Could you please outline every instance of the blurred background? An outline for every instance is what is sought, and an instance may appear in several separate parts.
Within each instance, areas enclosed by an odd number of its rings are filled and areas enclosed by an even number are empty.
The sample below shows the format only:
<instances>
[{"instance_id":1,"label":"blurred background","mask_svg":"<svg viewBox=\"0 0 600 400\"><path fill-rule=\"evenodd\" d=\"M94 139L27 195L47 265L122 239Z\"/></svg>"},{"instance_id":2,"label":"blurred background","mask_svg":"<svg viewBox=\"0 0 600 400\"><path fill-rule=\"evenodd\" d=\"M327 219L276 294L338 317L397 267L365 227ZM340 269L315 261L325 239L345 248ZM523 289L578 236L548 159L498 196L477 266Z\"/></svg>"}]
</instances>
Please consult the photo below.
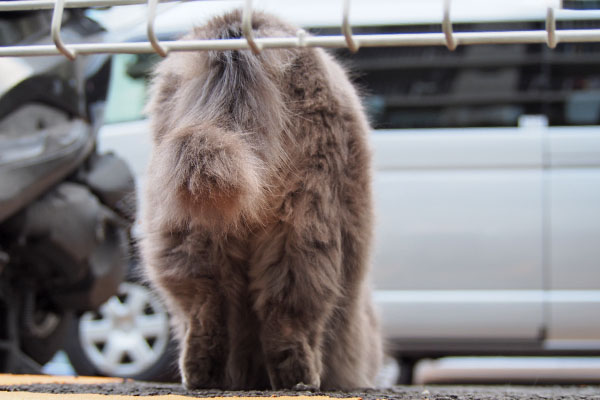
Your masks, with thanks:
<instances>
[{"instance_id":1,"label":"blurred background","mask_svg":"<svg viewBox=\"0 0 600 400\"><path fill-rule=\"evenodd\" d=\"M458 46L453 52L442 46L372 47L353 54L346 49L331 50L347 66L361 94L372 124L376 226L372 276L375 297L390 355L384 374L401 383L600 383L600 173L600 43L560 43L553 49L542 43ZM42 363L47 373L124 376L147 380L177 380L167 311L136 276L138 260L131 245L127 263L111 274L113 293L101 293L86 306L55 300L56 288L22 283L22 276L9 271L35 263L23 256L41 236L31 225L37 216L24 201L0 221L1 245L0 279L16 281L32 293L11 306L15 294L4 284L0 297L6 305L0 311L4 321L5 370L26 370ZM64 76L67 87L77 77L73 94L84 103L65 113L67 121L82 117L90 126L95 157L111 152L128 167L138 193L142 190L150 146L148 122L143 112L150 70L161 57L154 54L119 54L83 57L81 68L61 74L70 62L63 60L48 68L40 58L11 64L11 71L28 71L29 75L1 84L0 135L9 132L0 142L0 169L5 165L7 183L18 156L31 157L24 149L36 141L14 143L14 136L45 135L53 121L32 127L7 121L26 106L39 103L65 109L41 96L28 97L15 90L45 75ZM352 0L350 20L354 34L430 33L441 32L443 1ZM548 6L560 7L561 3L541 0L490 2L455 0L450 4L454 32L544 31ZM124 6L67 14L66 33L81 34L85 40L131 42L146 41L146 6ZM342 1L254 1L256 8L274 12L317 35L340 35ZM155 26L160 40L173 40L216 13L244 5L239 1L204 1L161 4ZM600 29L600 1L565 1L556 12L557 30ZM111 209L122 217L121 250L143 232L133 221L139 202L128 185L102 183L121 201ZM3 19L0 32L16 39L1 44L31 44L45 37L40 24L17 36L31 16L23 14ZM86 185L103 206L112 207L105 194L80 170L97 171L89 160L60 178ZM13 355L40 339L37 331L57 338L43 358L32 344L21 358ZM81 275L91 277L98 268L89 253L75 259L89 261ZM48 315L60 315L65 322L62 330L48 328ZM119 175L114 164L103 169L105 177ZM0 71L8 71L8 59L1 59ZM12 329L29 333L5 333Z\"/></svg>"}]
</instances>

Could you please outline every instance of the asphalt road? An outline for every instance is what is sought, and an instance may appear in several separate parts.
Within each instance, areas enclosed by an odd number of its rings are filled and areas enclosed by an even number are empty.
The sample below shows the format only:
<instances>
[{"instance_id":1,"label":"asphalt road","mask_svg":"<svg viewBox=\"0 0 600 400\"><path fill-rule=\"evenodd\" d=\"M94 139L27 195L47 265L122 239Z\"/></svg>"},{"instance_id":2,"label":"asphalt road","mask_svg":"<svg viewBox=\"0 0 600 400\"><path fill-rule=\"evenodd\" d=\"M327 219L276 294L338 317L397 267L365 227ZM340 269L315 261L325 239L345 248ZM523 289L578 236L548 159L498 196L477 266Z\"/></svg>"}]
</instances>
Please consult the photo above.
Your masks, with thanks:
<instances>
[{"instance_id":1,"label":"asphalt road","mask_svg":"<svg viewBox=\"0 0 600 400\"><path fill-rule=\"evenodd\" d=\"M12 384L5 384L9 382L0 375L0 399L76 399L92 399L100 397L107 399L131 399L138 396L151 396L157 399L205 398L224 397L260 397L266 399L284 396L302 397L309 396L323 396L319 399L336 398L360 398L365 400L384 399L439 400L492 400L505 399L518 400L522 399L541 400L555 399L568 400L600 400L600 386L428 386L397 386L389 389L352 391L348 392L306 392L284 391L227 391L215 390L187 391L179 384L162 384L125 380L93 382L56 381L56 383L42 383L20 384L18 380L13 380ZM109 396L97 396L98 394Z\"/></svg>"}]
</instances>

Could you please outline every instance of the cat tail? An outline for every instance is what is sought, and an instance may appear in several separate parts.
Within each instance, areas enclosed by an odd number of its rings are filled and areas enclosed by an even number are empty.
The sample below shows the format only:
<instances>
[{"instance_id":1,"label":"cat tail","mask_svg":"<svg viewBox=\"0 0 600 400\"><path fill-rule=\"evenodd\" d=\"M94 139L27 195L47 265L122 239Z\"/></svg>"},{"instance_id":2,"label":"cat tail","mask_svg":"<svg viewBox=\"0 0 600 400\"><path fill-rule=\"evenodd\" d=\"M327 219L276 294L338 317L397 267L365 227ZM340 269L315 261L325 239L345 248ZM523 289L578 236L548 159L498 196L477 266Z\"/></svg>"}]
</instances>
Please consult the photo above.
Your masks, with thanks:
<instances>
[{"instance_id":1,"label":"cat tail","mask_svg":"<svg viewBox=\"0 0 600 400\"><path fill-rule=\"evenodd\" d=\"M280 49L254 54L249 50L208 51L198 54L174 54L157 68L153 85L153 94L148 109L153 118L157 164L151 168L159 175L153 182L160 182L157 196L174 196L176 212L174 216L186 215L186 220L214 227L259 220L266 205L272 178L284 168L289 167L289 155L286 150L290 148L289 121L285 91L286 76L295 59L293 51ZM187 38L236 38L241 36L241 12L238 10L213 19L206 25L195 30ZM280 25L275 24L263 14L256 12L253 16L253 27L257 36L282 35Z\"/></svg>"},{"instance_id":2,"label":"cat tail","mask_svg":"<svg viewBox=\"0 0 600 400\"><path fill-rule=\"evenodd\" d=\"M171 131L159 144L159 150L153 152L149 174L149 183L153 198L159 199L155 206L161 208L160 215L166 215L170 221L179 225L201 225L216 231L255 217L262 210L263 194L262 162L238 133L221 128L211 123L199 123Z\"/></svg>"}]
</instances>

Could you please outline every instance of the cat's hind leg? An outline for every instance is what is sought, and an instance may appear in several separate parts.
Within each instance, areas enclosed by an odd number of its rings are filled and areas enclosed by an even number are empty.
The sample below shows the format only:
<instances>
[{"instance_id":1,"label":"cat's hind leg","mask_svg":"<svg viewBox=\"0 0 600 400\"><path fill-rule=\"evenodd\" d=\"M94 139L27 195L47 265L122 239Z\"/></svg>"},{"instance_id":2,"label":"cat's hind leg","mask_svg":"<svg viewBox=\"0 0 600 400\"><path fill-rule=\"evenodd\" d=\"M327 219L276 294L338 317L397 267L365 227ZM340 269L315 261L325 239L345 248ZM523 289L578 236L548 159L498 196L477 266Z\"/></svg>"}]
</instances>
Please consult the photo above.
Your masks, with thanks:
<instances>
[{"instance_id":1,"label":"cat's hind leg","mask_svg":"<svg viewBox=\"0 0 600 400\"><path fill-rule=\"evenodd\" d=\"M250 286L254 299L254 308L261 322L260 337L271 386L275 389L285 388L316 389L320 388L323 365L321 348L327 321L334 311L336 302L339 297L339 242L334 232L329 232L327 242L318 240L307 231L305 236L289 226L278 226L274 235L268 235L268 240L258 248L257 256L253 263L250 275L251 281ZM329 229L323 225L317 228Z\"/></svg>"},{"instance_id":2,"label":"cat's hind leg","mask_svg":"<svg viewBox=\"0 0 600 400\"><path fill-rule=\"evenodd\" d=\"M154 233L147 236L142 244L145 254L146 270L151 281L158 289L173 316L174 329L178 337L180 348L179 365L183 383L188 389L209 388L223 388L225 383L225 367L228 350L228 341L225 320L225 300L219 284L219 258L210 239L198 234L168 232L166 233Z\"/></svg>"},{"instance_id":3,"label":"cat's hind leg","mask_svg":"<svg viewBox=\"0 0 600 400\"><path fill-rule=\"evenodd\" d=\"M225 370L227 355L227 335L224 324L223 311L223 301L219 295L211 292L204 292L191 306L189 310L187 331L183 340L179 363L183 383L187 389L225 388ZM215 282L210 279L201 279L190 282L196 288L200 287L204 289L214 290Z\"/></svg>"}]
</instances>

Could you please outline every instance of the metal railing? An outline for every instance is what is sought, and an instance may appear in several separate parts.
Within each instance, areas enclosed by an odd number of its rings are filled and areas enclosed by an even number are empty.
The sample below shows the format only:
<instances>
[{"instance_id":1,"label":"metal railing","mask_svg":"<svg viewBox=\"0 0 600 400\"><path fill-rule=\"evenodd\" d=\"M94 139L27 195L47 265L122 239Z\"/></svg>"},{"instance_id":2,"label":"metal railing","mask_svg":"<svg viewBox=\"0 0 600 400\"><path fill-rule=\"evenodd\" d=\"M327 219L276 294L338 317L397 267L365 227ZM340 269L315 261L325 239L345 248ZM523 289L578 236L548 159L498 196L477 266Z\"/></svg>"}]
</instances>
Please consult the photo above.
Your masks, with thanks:
<instances>
[{"instance_id":1,"label":"metal railing","mask_svg":"<svg viewBox=\"0 0 600 400\"><path fill-rule=\"evenodd\" d=\"M451 0L444 0L443 18L441 22L442 31L438 33L359 34L353 34L349 21L351 4L350 0L343 0L343 13L341 25L342 35L332 36L311 36L300 28L295 36L279 38L254 38L251 27L252 0L246 0L243 10L243 28L244 38L238 39L168 41L161 42L157 39L154 28L158 0L32 0L22 1L0 2L0 12L52 9L53 15L51 29L54 45L20 45L0 47L0 56L28 56L63 55L73 60L78 54L109 53L157 53L164 56L173 51L249 49L256 53L269 48L312 47L339 48L345 47L355 52L361 47L408 46L447 46L450 51L461 45L527 43L545 43L552 49L559 43L574 42L600 42L600 29L556 29L555 6L548 6L544 30L483 32L454 32L450 12ZM60 32L64 8L117 6L134 4L148 4L147 31L147 42L125 43L88 43L66 44L62 41ZM160 0L160 2L170 2L176 0Z\"/></svg>"}]
</instances>

